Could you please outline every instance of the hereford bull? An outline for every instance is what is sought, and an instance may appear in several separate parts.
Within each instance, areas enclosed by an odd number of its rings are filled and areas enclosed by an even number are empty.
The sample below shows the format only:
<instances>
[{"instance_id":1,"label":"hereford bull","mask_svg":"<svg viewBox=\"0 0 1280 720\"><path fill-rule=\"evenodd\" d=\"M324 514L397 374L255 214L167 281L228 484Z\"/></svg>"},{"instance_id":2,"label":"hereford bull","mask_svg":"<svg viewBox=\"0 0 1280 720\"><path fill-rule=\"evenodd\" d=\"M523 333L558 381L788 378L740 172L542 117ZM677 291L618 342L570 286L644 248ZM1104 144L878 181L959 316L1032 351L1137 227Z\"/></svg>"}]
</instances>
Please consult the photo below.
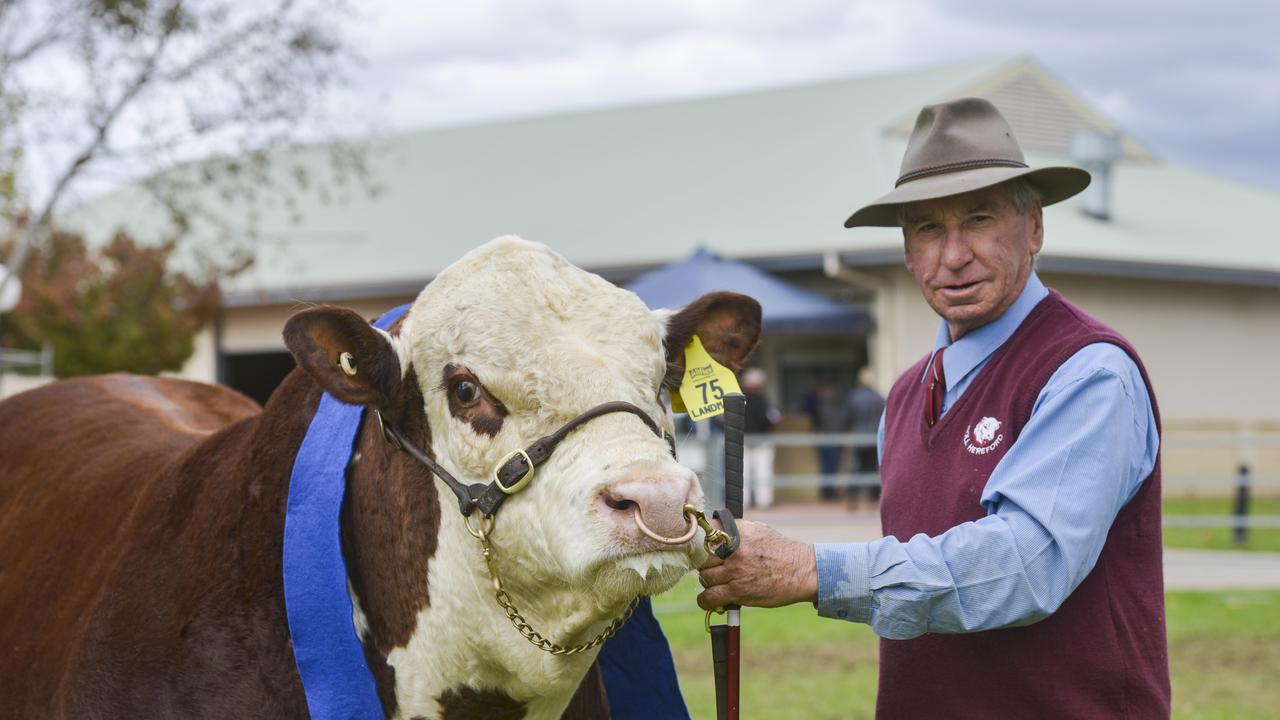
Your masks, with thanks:
<instances>
[{"instance_id":1,"label":"hereford bull","mask_svg":"<svg viewBox=\"0 0 1280 720\"><path fill-rule=\"evenodd\" d=\"M19 718L306 717L307 707L293 655L282 587L282 541L291 466L323 392L378 411L403 435L464 483L487 482L497 461L599 403L625 400L670 427L661 393L682 374L682 349L695 331L715 358L737 370L760 337L760 306L745 296L714 293L678 311L649 312L635 296L572 266L543 246L503 237L469 253L431 282L399 323L384 333L349 311L323 306L298 313L286 324L285 340L299 365L263 408L227 389L176 380L117 375L59 382L0 402L0 715ZM449 489L418 461L388 444L368 412L356 440L340 522L355 624L387 716L438 718L547 718L606 715L594 652L555 657L524 641L495 600L489 571ZM505 501L489 536L504 587L532 627L555 643L581 643L599 634L637 595L663 592L703 559L699 536L681 545L659 544L637 529L636 512L656 534L680 535L686 527L682 504L702 502L696 479L634 413L614 413L594 419L571 432L525 490Z\"/></svg>"}]
</instances>

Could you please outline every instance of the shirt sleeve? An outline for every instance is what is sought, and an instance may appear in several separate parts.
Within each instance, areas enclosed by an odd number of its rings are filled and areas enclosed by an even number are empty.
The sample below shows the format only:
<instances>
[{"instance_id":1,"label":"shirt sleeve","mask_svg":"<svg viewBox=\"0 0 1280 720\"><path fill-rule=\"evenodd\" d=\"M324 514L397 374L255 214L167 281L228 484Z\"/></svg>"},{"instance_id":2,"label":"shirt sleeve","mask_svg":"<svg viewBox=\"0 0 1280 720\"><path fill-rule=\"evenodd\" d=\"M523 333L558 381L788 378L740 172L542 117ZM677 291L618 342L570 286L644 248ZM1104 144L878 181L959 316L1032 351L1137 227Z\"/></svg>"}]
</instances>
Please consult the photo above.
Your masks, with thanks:
<instances>
[{"instance_id":1,"label":"shirt sleeve","mask_svg":"<svg viewBox=\"0 0 1280 720\"><path fill-rule=\"evenodd\" d=\"M1038 397L1029 420L989 478L981 499L989 515L979 520L960 524L937 536L916 535L904 543L891 536L867 543L819 544L815 547L819 585L817 608L820 615L867 623L882 637L905 640L928 632L960 633L1031 624L1053 613L1094 567L1115 516L1134 495L1154 466L1159 440L1145 383L1131 357L1114 345L1100 343L1084 347L1058 369Z\"/></svg>"},{"instance_id":2,"label":"shirt sleeve","mask_svg":"<svg viewBox=\"0 0 1280 720\"><path fill-rule=\"evenodd\" d=\"M877 431L877 459L878 463L883 461L884 455L885 423L887 408L882 410Z\"/></svg>"}]
</instances>

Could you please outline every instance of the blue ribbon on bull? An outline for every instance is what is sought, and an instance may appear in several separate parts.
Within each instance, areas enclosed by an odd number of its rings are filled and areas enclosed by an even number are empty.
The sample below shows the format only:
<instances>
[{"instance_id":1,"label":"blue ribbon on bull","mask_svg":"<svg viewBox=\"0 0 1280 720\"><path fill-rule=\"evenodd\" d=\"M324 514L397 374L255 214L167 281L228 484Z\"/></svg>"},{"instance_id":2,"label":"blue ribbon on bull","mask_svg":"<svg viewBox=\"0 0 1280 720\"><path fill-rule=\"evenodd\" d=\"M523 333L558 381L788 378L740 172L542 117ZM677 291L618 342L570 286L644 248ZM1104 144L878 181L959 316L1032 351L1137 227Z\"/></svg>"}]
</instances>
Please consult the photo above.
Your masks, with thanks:
<instances>
[{"instance_id":1,"label":"blue ribbon on bull","mask_svg":"<svg viewBox=\"0 0 1280 720\"><path fill-rule=\"evenodd\" d=\"M304 689L310 715L314 720L343 719L376 720L385 716L353 622L353 608L348 589L348 577L340 543L339 516L345 489L345 471L352 455L364 407L339 402L326 391L321 400L296 457L291 476L284 535L283 570L285 601L295 660ZM409 308L407 304L384 314L374 325L384 331Z\"/></svg>"},{"instance_id":2,"label":"blue ribbon on bull","mask_svg":"<svg viewBox=\"0 0 1280 720\"><path fill-rule=\"evenodd\" d=\"M314 720L349 719L372 720L385 717L354 623L346 569L340 543L339 516L345 489L345 472L352 455L364 408L338 401L325 392L296 456L290 481L283 549L284 595L295 660L304 689L310 715ZM603 646L599 658L613 720L685 720L690 717L678 687L671 651L646 597L638 604L629 621ZM411 307L405 304L384 314L373 325L385 331Z\"/></svg>"}]
</instances>

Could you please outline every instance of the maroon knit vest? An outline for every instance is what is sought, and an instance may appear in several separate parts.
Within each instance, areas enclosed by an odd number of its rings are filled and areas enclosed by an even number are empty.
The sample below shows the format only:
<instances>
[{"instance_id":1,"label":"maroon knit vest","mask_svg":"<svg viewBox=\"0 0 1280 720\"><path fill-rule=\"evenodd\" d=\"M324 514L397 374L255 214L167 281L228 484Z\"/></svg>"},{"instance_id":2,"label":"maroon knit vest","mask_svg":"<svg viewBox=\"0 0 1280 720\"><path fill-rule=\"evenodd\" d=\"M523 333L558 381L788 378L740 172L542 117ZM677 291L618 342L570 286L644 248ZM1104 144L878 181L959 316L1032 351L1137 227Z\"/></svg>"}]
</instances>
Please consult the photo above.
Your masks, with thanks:
<instances>
[{"instance_id":1,"label":"maroon knit vest","mask_svg":"<svg viewBox=\"0 0 1280 720\"><path fill-rule=\"evenodd\" d=\"M1170 702L1162 570L1159 458L1152 473L1114 521L1096 566L1053 615L1029 626L958 635L928 634L906 641L882 639L877 717L883 719L966 718L1168 718ZM919 532L933 537L956 525L986 516L980 497L991 472L1020 433L1043 386L1064 361L1089 343L1108 342L1123 348L1136 363L1151 394L1150 381L1135 351L1122 337L1051 291L988 362L957 402L932 429L924 423L925 387L920 381L928 358L922 359L899 379L888 396L881 507L883 530L904 542ZM1152 392L1157 429L1160 421Z\"/></svg>"}]
</instances>

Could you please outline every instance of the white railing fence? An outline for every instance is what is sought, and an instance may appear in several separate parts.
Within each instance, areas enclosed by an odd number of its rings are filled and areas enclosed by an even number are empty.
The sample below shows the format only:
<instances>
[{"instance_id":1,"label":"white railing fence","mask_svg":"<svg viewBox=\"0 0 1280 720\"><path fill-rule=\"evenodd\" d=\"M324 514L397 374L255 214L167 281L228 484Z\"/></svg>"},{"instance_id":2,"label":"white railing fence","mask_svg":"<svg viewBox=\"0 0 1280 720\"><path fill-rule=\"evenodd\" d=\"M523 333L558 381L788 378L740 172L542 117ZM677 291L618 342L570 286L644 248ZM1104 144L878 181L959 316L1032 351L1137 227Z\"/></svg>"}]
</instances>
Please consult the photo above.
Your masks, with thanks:
<instances>
[{"instance_id":1,"label":"white railing fence","mask_svg":"<svg viewBox=\"0 0 1280 720\"><path fill-rule=\"evenodd\" d=\"M52 347L46 344L41 350L29 350L0 347L0 372L7 372L17 370L33 371L41 375L52 375L53 363L53 352Z\"/></svg>"},{"instance_id":2,"label":"white railing fence","mask_svg":"<svg viewBox=\"0 0 1280 720\"><path fill-rule=\"evenodd\" d=\"M54 354L51 346L46 345L40 350L31 350L0 347L0 398L15 394L52 380Z\"/></svg>"},{"instance_id":3,"label":"white railing fence","mask_svg":"<svg viewBox=\"0 0 1280 720\"><path fill-rule=\"evenodd\" d=\"M1165 436L1163 451L1215 451L1236 459L1234 468L1228 462L1221 473L1187 472L1166 472L1162 479L1167 489L1204 491L1214 495L1228 493L1233 496L1231 515L1165 515L1165 526L1223 528L1232 528L1238 543L1245 542L1249 528L1280 528L1280 515L1253 515L1250 511L1252 496L1257 489L1280 488L1280 473L1256 474L1252 459L1258 453L1280 450L1280 435L1247 433L1204 433L1170 432ZM681 461L699 474L709 498L718 496L723 452L723 435L700 428L698 432L686 436L678 443ZM845 451L876 446L876 435L867 433L786 433L746 434L745 446L769 445L777 449L808 448L816 454L818 447L838 447ZM878 487L881 480L877 472L847 472L851 463L846 453L839 472L832 474L783 472L774 474L774 488L816 488L830 486L839 488Z\"/></svg>"}]
</instances>

